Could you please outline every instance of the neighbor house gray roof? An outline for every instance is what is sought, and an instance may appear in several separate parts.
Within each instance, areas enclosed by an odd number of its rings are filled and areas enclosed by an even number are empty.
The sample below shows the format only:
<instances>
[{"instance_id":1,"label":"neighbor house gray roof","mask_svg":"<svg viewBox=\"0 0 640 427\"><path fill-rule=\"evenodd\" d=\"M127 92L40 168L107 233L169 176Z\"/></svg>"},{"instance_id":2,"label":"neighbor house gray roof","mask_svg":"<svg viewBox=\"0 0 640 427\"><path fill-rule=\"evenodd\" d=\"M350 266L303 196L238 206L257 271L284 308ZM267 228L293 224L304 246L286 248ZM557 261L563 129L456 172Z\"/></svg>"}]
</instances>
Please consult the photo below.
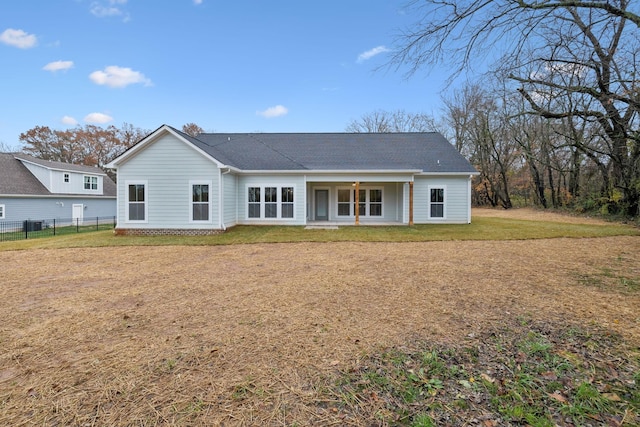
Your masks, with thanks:
<instances>
[{"instance_id":1,"label":"neighbor house gray roof","mask_svg":"<svg viewBox=\"0 0 640 427\"><path fill-rule=\"evenodd\" d=\"M371 170L418 170L428 173L478 173L471 164L440 134L435 132L423 133L229 133L203 133L194 138L174 129L170 128L220 162L241 170Z\"/></svg>"},{"instance_id":2,"label":"neighbor house gray roof","mask_svg":"<svg viewBox=\"0 0 640 427\"><path fill-rule=\"evenodd\" d=\"M27 154L19 153L12 153L15 158L18 159L37 164L49 169L78 172L83 172L95 175L107 175L104 171L97 167L93 166L80 165L67 163L58 161L46 160L35 157Z\"/></svg>"},{"instance_id":3,"label":"neighbor house gray roof","mask_svg":"<svg viewBox=\"0 0 640 427\"><path fill-rule=\"evenodd\" d=\"M34 163L52 169L89 173L96 175L104 175L103 180L103 196L107 196L112 197L116 195L116 185L101 169L93 167L80 165L76 165L60 162L51 162L20 153L0 153L0 195L53 195L24 165L20 159Z\"/></svg>"},{"instance_id":4,"label":"neighbor house gray roof","mask_svg":"<svg viewBox=\"0 0 640 427\"><path fill-rule=\"evenodd\" d=\"M11 153L0 153L0 194L39 195L50 194L46 187L32 174L29 171L20 161L15 158L15 154Z\"/></svg>"}]
</instances>

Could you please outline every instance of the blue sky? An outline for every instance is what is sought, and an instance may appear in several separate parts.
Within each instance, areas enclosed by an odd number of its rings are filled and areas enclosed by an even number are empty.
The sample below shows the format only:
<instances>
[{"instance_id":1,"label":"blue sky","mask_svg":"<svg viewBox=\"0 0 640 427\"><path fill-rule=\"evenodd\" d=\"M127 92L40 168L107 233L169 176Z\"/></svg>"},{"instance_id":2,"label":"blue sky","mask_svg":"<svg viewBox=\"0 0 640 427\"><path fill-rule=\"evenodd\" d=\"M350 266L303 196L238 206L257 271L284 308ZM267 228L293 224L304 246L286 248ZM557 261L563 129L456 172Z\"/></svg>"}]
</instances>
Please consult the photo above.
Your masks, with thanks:
<instances>
[{"instance_id":1,"label":"blue sky","mask_svg":"<svg viewBox=\"0 0 640 427\"><path fill-rule=\"evenodd\" d=\"M388 62L395 35L417 19L405 8L406 0L327 0L320 2L284 0L166 0L7 0L0 7L0 94L0 144L19 148L18 135L36 126L65 129L88 124L120 126L124 123L152 130L165 123L179 128L186 123L195 123L210 132L342 132L350 121L377 110L440 114L441 95L447 75L436 71L421 72L407 79L402 70L378 68Z\"/></svg>"}]
</instances>

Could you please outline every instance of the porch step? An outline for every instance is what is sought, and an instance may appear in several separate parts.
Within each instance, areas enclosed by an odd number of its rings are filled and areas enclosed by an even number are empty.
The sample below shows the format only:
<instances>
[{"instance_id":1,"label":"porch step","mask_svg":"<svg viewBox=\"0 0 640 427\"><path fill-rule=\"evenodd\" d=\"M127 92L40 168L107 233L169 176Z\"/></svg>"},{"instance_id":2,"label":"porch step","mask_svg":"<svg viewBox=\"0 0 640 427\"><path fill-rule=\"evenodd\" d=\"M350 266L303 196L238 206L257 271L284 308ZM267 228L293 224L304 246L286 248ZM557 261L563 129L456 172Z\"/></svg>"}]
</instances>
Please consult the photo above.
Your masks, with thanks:
<instances>
[{"instance_id":1,"label":"porch step","mask_svg":"<svg viewBox=\"0 0 640 427\"><path fill-rule=\"evenodd\" d=\"M339 226L335 225L328 225L330 224L323 225L320 224L316 225L309 225L305 226L305 229L318 229L337 230Z\"/></svg>"}]
</instances>

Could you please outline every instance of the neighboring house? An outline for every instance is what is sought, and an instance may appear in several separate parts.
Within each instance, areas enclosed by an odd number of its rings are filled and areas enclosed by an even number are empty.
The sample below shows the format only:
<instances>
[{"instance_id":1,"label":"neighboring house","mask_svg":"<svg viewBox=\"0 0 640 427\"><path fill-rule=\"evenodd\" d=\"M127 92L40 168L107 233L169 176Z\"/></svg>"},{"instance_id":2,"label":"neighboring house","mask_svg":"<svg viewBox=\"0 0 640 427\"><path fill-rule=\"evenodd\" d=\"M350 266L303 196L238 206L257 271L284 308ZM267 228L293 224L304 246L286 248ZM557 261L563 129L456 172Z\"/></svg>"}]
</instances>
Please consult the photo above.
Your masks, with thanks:
<instances>
[{"instance_id":1,"label":"neighboring house","mask_svg":"<svg viewBox=\"0 0 640 427\"><path fill-rule=\"evenodd\" d=\"M209 234L240 224L308 225L313 224L388 224L471 223L471 178L478 173L463 156L439 133L278 133L230 134L206 133L193 137L164 124L106 166L117 170L118 205L117 232L124 234Z\"/></svg>"},{"instance_id":2,"label":"neighboring house","mask_svg":"<svg viewBox=\"0 0 640 427\"><path fill-rule=\"evenodd\" d=\"M100 168L69 164L61 162L43 160L21 153L0 153L0 221L46 220L53 219L77 219L116 216L116 185Z\"/></svg>"}]
</instances>

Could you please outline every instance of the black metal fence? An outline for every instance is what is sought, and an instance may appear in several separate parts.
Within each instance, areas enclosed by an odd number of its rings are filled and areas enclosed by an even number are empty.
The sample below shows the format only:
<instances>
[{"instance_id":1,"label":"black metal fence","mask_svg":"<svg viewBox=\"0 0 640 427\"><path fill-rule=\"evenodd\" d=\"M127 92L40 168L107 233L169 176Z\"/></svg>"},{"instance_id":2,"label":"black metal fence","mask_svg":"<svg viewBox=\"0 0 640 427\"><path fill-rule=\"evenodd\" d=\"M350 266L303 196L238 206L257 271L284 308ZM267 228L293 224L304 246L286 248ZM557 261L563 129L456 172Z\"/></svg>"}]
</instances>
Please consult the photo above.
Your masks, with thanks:
<instances>
[{"instance_id":1,"label":"black metal fence","mask_svg":"<svg viewBox=\"0 0 640 427\"><path fill-rule=\"evenodd\" d=\"M10 241L70 234L75 233L114 229L116 225L116 216L110 217L74 218L66 218L35 220L32 219L20 221L8 221L0 220L0 241Z\"/></svg>"}]
</instances>

